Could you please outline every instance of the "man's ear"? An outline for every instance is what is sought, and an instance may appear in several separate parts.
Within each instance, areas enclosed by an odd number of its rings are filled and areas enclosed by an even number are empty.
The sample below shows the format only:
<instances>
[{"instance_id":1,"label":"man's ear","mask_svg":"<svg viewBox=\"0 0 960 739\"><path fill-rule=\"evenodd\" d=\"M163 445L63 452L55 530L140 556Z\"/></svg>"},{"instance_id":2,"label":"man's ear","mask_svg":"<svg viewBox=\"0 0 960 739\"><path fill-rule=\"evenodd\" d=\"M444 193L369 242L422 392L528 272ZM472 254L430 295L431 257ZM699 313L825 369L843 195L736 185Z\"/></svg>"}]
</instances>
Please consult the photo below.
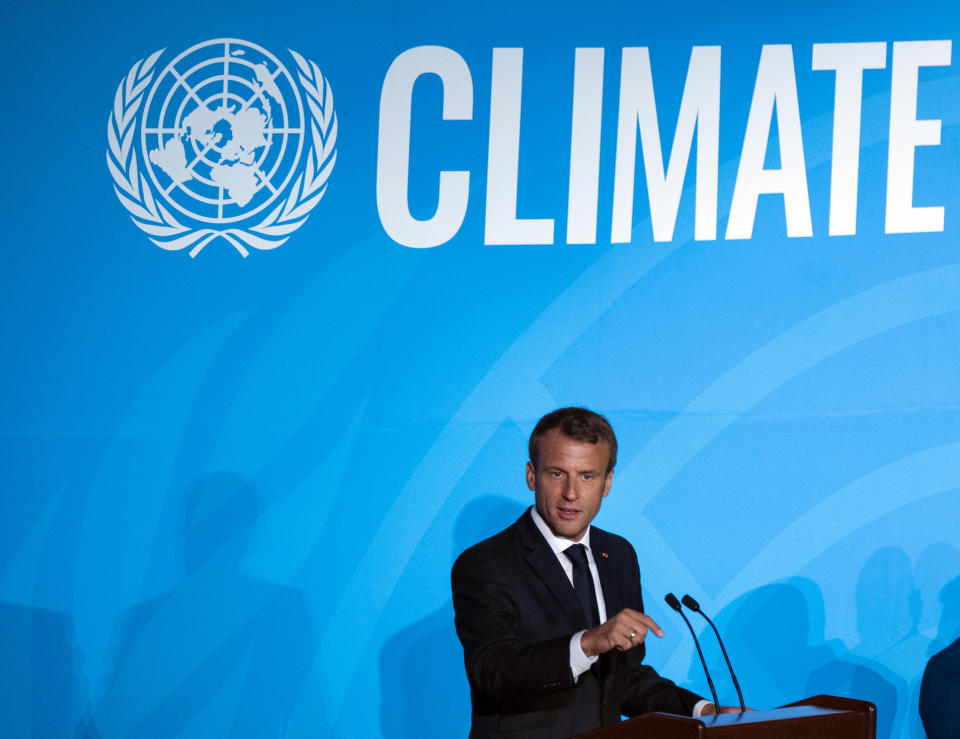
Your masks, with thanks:
<instances>
[{"instance_id":1,"label":"man's ear","mask_svg":"<svg viewBox=\"0 0 960 739\"><path fill-rule=\"evenodd\" d=\"M528 487L531 491L535 490L536 475L534 467L532 461L528 461L526 467L526 480Z\"/></svg>"},{"instance_id":2,"label":"man's ear","mask_svg":"<svg viewBox=\"0 0 960 739\"><path fill-rule=\"evenodd\" d=\"M606 475L606 479L604 485L603 497L607 497L609 493L611 488L614 471L610 470Z\"/></svg>"}]
</instances>

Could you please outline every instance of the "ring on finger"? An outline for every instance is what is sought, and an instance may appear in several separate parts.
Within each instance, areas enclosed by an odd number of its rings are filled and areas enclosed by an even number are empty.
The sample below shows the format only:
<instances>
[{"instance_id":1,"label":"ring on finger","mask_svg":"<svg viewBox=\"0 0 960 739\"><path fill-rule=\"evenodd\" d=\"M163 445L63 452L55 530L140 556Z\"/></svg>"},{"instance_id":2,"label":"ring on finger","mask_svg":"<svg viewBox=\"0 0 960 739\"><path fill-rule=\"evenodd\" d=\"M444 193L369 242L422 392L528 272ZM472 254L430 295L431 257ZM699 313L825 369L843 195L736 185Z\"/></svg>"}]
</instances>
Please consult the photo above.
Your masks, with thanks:
<instances>
[{"instance_id":1,"label":"ring on finger","mask_svg":"<svg viewBox=\"0 0 960 739\"><path fill-rule=\"evenodd\" d=\"M631 632L629 636L629 637L632 641L637 636L636 632Z\"/></svg>"}]
</instances>

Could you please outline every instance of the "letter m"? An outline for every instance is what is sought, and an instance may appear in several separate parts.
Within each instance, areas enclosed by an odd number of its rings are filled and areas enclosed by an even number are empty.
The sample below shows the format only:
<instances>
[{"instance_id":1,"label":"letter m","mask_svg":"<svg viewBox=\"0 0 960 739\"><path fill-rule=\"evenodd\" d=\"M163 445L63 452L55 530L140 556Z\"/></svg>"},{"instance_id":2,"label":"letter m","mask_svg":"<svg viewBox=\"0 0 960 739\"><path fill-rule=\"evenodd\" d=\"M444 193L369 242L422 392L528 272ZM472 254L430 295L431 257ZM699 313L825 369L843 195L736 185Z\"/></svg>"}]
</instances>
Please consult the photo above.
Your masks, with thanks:
<instances>
[{"instance_id":1,"label":"letter m","mask_svg":"<svg viewBox=\"0 0 960 739\"><path fill-rule=\"evenodd\" d=\"M695 129L697 133L695 211L695 240L711 240L716 238L719 138L720 46L696 46L692 49L668 166L665 172L648 48L623 48L622 58L611 239L612 243L626 243L631 240L636 156L636 134L639 127L654 241L668 241L672 239Z\"/></svg>"}]
</instances>

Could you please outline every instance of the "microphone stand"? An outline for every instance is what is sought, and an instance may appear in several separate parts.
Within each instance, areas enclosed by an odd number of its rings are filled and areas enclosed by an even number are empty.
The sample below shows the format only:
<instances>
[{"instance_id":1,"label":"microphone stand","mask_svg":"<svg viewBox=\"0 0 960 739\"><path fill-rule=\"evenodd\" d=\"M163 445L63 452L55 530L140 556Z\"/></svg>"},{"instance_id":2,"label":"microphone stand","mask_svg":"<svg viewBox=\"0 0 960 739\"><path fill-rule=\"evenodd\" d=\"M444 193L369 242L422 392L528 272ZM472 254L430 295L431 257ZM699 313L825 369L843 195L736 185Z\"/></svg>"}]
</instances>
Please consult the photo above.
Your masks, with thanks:
<instances>
[{"instance_id":1,"label":"microphone stand","mask_svg":"<svg viewBox=\"0 0 960 739\"><path fill-rule=\"evenodd\" d=\"M682 612L681 605L673 593L669 593L665 596L665 600L669 606L679 613L685 622L693 638L701 663L703 667L717 713L719 714L720 706L716 691L710 675L700 646L694 631L686 615Z\"/></svg>"},{"instance_id":2,"label":"microphone stand","mask_svg":"<svg viewBox=\"0 0 960 739\"><path fill-rule=\"evenodd\" d=\"M702 611L698 602L689 595L684 595L681 602L690 609L700 614L708 623L714 631L732 678L738 697L741 709L741 713L746 711L742 693L738 682L718 630L711 619Z\"/></svg>"}]
</instances>

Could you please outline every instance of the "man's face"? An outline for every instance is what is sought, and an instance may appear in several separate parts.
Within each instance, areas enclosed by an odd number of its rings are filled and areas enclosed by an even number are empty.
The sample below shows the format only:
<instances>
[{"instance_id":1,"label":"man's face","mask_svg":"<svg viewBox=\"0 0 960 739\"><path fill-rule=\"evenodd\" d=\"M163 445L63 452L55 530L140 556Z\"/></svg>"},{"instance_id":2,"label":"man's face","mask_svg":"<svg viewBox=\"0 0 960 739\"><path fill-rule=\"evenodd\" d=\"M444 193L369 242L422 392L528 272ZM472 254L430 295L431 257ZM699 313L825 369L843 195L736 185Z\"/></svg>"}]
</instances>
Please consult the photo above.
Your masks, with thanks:
<instances>
[{"instance_id":1,"label":"man's face","mask_svg":"<svg viewBox=\"0 0 960 739\"><path fill-rule=\"evenodd\" d=\"M550 430L540 439L538 449L538 465L535 470L531 461L527 463L526 474L527 486L535 492L536 509L554 534L577 541L583 537L590 523L599 510L602 500L609 492L613 474L606 471L609 458L609 444L602 440L595 444L578 442L565 435L557 428Z\"/></svg>"}]
</instances>

